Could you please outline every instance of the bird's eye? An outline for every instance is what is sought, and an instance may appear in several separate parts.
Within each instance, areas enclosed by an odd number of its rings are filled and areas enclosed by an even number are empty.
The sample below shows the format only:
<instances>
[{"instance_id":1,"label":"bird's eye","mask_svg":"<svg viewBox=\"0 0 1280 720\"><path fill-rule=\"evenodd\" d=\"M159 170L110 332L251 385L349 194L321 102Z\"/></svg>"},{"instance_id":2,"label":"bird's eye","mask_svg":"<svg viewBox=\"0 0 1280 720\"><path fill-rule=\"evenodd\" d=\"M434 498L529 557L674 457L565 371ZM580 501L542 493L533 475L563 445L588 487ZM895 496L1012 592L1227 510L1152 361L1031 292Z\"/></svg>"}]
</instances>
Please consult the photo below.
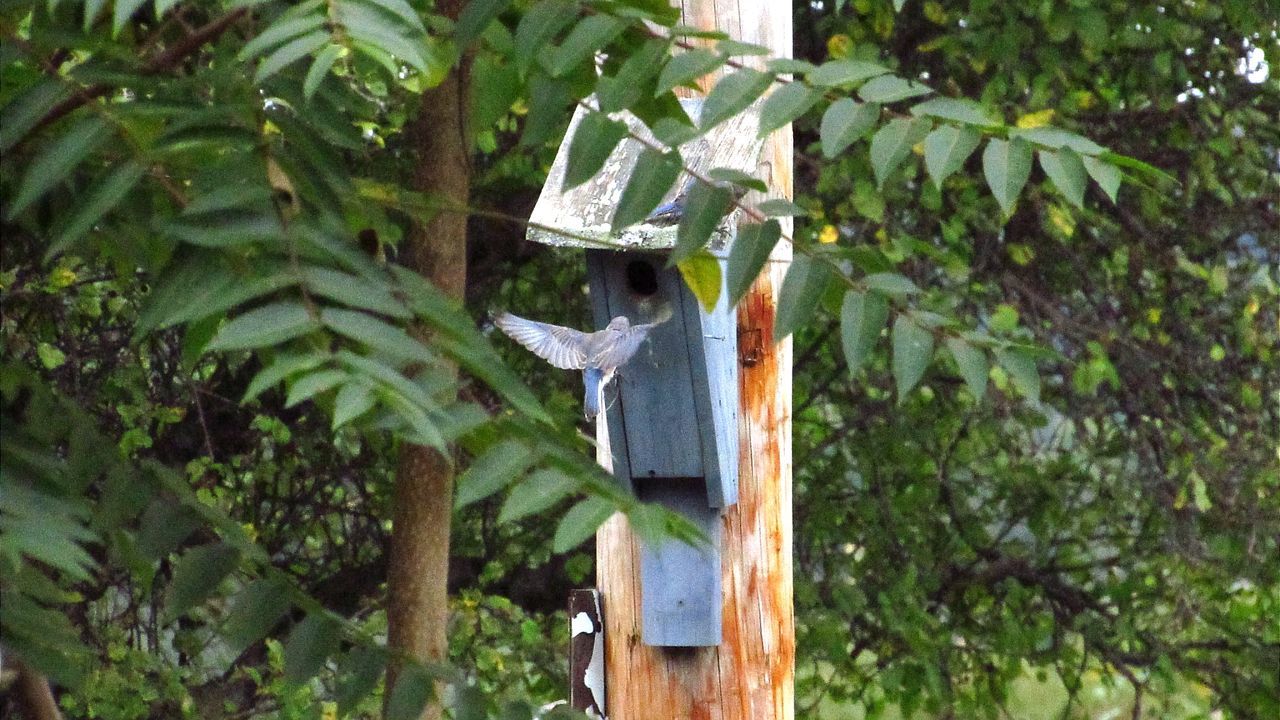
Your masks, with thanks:
<instances>
[{"instance_id":1,"label":"bird's eye","mask_svg":"<svg viewBox=\"0 0 1280 720\"><path fill-rule=\"evenodd\" d=\"M626 275L628 288L637 295L646 296L654 295L658 289L657 274L653 264L647 260L633 260L626 265Z\"/></svg>"}]
</instances>

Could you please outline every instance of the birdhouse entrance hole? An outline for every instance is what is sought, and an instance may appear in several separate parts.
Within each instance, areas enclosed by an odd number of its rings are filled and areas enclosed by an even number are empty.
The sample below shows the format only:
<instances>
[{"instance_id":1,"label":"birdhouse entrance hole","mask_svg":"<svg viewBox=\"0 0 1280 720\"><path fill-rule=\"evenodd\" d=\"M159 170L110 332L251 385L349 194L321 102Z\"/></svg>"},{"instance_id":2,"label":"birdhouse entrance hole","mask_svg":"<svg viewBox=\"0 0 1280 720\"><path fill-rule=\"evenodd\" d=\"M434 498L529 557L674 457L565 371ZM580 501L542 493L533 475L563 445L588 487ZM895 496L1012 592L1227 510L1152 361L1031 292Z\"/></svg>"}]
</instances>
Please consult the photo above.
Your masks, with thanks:
<instances>
[{"instance_id":1,"label":"birdhouse entrance hole","mask_svg":"<svg viewBox=\"0 0 1280 720\"><path fill-rule=\"evenodd\" d=\"M652 263L646 260L631 260L626 267L627 286L632 293L642 296L653 296L659 289L657 272Z\"/></svg>"}]
</instances>

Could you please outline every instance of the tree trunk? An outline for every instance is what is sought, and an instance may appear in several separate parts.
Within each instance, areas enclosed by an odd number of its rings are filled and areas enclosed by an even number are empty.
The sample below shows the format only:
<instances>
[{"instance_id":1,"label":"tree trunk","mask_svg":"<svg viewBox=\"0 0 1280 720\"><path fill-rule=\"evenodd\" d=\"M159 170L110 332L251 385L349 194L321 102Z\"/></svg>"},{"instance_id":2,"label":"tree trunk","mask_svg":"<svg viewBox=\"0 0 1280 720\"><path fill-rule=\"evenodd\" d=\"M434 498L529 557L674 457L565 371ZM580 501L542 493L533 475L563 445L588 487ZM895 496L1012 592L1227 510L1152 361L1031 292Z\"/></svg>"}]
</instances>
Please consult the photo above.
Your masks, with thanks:
<instances>
[{"instance_id":1,"label":"tree trunk","mask_svg":"<svg viewBox=\"0 0 1280 720\"><path fill-rule=\"evenodd\" d=\"M33 720L62 720L62 716L47 679L21 661L10 656L8 659L16 672L17 678L15 682L14 695L20 716Z\"/></svg>"},{"instance_id":2,"label":"tree trunk","mask_svg":"<svg viewBox=\"0 0 1280 720\"><path fill-rule=\"evenodd\" d=\"M429 662L445 660L447 653L448 596L447 580L454 472L452 459L429 447L405 444L401 450L393 498L393 523L388 562L388 645L394 655ZM443 198L452 205L465 206L469 203L470 157L466 123L469 70L465 57L441 85L426 92L410 132L418 162L413 189ZM465 295L467 215L450 211L415 223L408 235L402 261L460 303ZM443 0L436 5L440 12L455 19L465 3L461 0ZM390 699L400 667L394 659L388 668L385 698ZM421 720L436 720L442 716L440 704L433 701L422 711Z\"/></svg>"}]
</instances>

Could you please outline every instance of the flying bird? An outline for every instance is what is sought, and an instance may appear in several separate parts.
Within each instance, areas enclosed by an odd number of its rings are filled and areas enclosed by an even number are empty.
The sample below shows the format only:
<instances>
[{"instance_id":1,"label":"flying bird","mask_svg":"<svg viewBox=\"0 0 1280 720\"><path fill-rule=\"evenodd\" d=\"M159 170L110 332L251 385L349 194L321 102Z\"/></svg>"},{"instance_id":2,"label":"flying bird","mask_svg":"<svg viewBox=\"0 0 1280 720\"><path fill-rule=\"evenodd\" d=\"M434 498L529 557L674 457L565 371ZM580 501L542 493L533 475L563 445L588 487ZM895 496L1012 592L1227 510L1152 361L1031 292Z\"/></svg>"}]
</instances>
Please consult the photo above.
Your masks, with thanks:
<instances>
[{"instance_id":1,"label":"flying bird","mask_svg":"<svg viewBox=\"0 0 1280 720\"><path fill-rule=\"evenodd\" d=\"M493 319L495 323L508 336L557 368L582 370L584 381L584 411L588 420L594 419L599 413L604 388L612 379L617 370L631 359L652 329L666 320L665 317L654 323L634 325L624 316L614 317L604 330L588 333L562 326L530 320L504 312Z\"/></svg>"}]
</instances>

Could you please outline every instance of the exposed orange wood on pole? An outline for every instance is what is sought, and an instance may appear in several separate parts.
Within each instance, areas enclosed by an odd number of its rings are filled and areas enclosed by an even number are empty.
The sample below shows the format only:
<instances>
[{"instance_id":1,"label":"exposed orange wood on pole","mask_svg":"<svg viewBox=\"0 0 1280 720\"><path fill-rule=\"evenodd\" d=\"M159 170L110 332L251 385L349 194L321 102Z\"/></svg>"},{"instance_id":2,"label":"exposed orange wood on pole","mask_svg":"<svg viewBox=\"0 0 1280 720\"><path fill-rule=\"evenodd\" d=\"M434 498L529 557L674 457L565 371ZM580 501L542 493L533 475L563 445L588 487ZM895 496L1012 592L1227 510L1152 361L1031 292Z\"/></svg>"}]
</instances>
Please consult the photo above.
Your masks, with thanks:
<instances>
[{"instance_id":1,"label":"exposed orange wood on pole","mask_svg":"<svg viewBox=\"0 0 1280 720\"><path fill-rule=\"evenodd\" d=\"M614 720L792 720L794 713L794 624L792 604L791 451L791 340L774 343L772 337L778 292L790 260L790 247L783 243L738 309L740 389L739 441L740 445L739 501L723 515L722 580L724 594L722 643L719 647L678 649L649 647L642 643L638 545L621 515L608 521L597 534L597 580L605 608L607 713ZM685 0L681 4L685 24L726 32L734 39L770 47L772 57L791 57L791 4L772 0ZM758 175L768 181L771 197L792 197L792 140L789 126L774 133L765 144ZM609 451L602 421L598 426L601 462L608 463ZM760 65L765 58L749 58Z\"/></svg>"}]
</instances>

